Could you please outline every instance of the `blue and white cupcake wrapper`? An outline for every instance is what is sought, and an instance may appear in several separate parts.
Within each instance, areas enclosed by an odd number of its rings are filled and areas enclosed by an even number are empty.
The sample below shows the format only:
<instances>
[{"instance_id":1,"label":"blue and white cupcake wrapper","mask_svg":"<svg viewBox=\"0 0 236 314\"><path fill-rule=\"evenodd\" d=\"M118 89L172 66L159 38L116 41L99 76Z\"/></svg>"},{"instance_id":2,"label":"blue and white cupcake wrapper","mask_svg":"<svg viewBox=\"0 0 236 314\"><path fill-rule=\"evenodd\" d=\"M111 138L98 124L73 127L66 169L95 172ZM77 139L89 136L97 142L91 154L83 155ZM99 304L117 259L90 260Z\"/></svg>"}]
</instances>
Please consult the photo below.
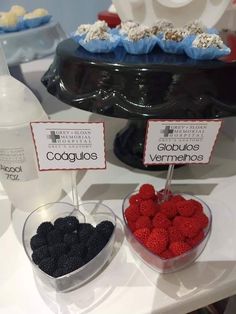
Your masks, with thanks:
<instances>
[{"instance_id":1,"label":"blue and white cupcake wrapper","mask_svg":"<svg viewBox=\"0 0 236 314\"><path fill-rule=\"evenodd\" d=\"M1 34L2 33L14 32L19 31L24 29L24 25L21 19L19 19L16 25L7 27L0 27Z\"/></svg>"},{"instance_id":2,"label":"blue and white cupcake wrapper","mask_svg":"<svg viewBox=\"0 0 236 314\"><path fill-rule=\"evenodd\" d=\"M151 52L154 48L157 42L157 38L154 36L150 37L147 37L137 41L132 41L127 38L129 37L124 37L121 39L123 46L127 53L136 55L143 54L147 54Z\"/></svg>"},{"instance_id":3,"label":"blue and white cupcake wrapper","mask_svg":"<svg viewBox=\"0 0 236 314\"><path fill-rule=\"evenodd\" d=\"M86 35L87 34L80 35L73 33L69 36L75 41L75 42L79 44L80 42L80 40L84 39Z\"/></svg>"},{"instance_id":4,"label":"blue and white cupcake wrapper","mask_svg":"<svg viewBox=\"0 0 236 314\"><path fill-rule=\"evenodd\" d=\"M185 52L188 56L189 57L196 60L211 60L220 58L228 55L231 53L231 49L226 46L222 49L214 48L198 48L190 46L188 48L186 45L185 50Z\"/></svg>"},{"instance_id":5,"label":"blue and white cupcake wrapper","mask_svg":"<svg viewBox=\"0 0 236 314\"><path fill-rule=\"evenodd\" d=\"M158 44L164 52L174 54L184 54L185 49L185 45L186 45L188 40L187 38L181 41L182 42L177 42L170 40L166 40L158 38L157 40Z\"/></svg>"},{"instance_id":6,"label":"blue and white cupcake wrapper","mask_svg":"<svg viewBox=\"0 0 236 314\"><path fill-rule=\"evenodd\" d=\"M35 28L48 23L51 20L52 16L50 15L45 15L47 16L40 17L29 19L25 19L23 20L24 26L26 29L29 28Z\"/></svg>"},{"instance_id":7,"label":"blue and white cupcake wrapper","mask_svg":"<svg viewBox=\"0 0 236 314\"><path fill-rule=\"evenodd\" d=\"M89 41L90 42L85 42L82 38L79 42L80 45L85 49L90 52L95 53L108 53L114 51L117 46L119 45L120 39L118 36L112 36L111 40L101 40L97 39Z\"/></svg>"}]
</instances>

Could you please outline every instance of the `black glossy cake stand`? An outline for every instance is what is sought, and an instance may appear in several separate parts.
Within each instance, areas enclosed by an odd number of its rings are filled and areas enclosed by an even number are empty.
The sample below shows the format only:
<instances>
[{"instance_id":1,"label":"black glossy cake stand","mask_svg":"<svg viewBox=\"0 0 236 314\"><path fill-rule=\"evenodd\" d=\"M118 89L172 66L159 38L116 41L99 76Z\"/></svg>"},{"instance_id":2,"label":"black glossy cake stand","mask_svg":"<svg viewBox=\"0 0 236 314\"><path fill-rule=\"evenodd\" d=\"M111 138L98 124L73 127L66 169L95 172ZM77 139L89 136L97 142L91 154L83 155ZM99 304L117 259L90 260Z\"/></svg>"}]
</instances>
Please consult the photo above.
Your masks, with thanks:
<instances>
[{"instance_id":1,"label":"black glossy cake stand","mask_svg":"<svg viewBox=\"0 0 236 314\"><path fill-rule=\"evenodd\" d=\"M151 170L160 170L164 167L146 167L142 164L144 140L147 120L151 118L186 118L190 119L201 118L216 118L236 115L236 62L227 60L205 61L198 62L183 56L166 54L157 49L150 54L137 56L126 54L123 48L118 48L114 53L104 54L93 54L86 51L71 39L67 39L58 45L55 58L53 63L43 77L42 81L50 93L62 101L74 107L88 111L108 116L129 119L127 126L117 134L114 144L114 152L119 159L132 167Z\"/></svg>"}]
</instances>

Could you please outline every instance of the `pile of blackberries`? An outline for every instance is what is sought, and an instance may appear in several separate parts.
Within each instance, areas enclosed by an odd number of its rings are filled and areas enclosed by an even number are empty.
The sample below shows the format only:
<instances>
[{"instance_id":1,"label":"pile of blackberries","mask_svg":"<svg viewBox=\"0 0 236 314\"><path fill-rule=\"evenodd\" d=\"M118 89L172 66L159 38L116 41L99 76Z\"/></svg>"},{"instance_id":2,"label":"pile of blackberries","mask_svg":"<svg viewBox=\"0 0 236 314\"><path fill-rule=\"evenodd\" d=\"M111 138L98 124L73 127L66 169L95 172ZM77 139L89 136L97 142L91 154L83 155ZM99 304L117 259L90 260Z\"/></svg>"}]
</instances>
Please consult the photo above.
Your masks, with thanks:
<instances>
[{"instance_id":1,"label":"pile of blackberries","mask_svg":"<svg viewBox=\"0 0 236 314\"><path fill-rule=\"evenodd\" d=\"M113 223L107 220L100 223L95 227L88 223L80 223L76 217L72 216L68 216L63 218L59 218L55 220L54 225L50 222L45 222L41 223L37 230L37 232L31 239L30 244L33 251L32 256L33 262L38 265L40 269L49 275L55 277L59 277L74 271L87 263L91 260L103 249L113 233L114 227Z\"/></svg>"}]
</instances>

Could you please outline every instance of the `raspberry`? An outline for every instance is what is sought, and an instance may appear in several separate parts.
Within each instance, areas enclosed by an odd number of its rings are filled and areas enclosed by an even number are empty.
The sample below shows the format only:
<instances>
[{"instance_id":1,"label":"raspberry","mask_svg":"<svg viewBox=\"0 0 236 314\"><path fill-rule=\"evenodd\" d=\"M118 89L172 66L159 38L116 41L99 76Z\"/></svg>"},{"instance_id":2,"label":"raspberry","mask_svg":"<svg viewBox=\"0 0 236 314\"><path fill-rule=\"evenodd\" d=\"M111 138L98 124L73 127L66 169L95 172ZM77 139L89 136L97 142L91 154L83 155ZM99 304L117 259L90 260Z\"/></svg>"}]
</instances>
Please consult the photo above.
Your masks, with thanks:
<instances>
[{"instance_id":1,"label":"raspberry","mask_svg":"<svg viewBox=\"0 0 236 314\"><path fill-rule=\"evenodd\" d=\"M139 208L135 205L131 205L127 208L126 208L125 212L125 216L128 222L131 221L135 221L140 217L140 213Z\"/></svg>"},{"instance_id":2,"label":"raspberry","mask_svg":"<svg viewBox=\"0 0 236 314\"><path fill-rule=\"evenodd\" d=\"M54 259L58 259L58 258L66 253L67 249L66 245L63 243L59 243L52 246L49 246L48 251L49 249L50 256L56 258Z\"/></svg>"},{"instance_id":3,"label":"raspberry","mask_svg":"<svg viewBox=\"0 0 236 314\"><path fill-rule=\"evenodd\" d=\"M142 198L138 195L140 194L136 194L132 195L129 199L130 206L131 205L139 205L142 200Z\"/></svg>"},{"instance_id":4,"label":"raspberry","mask_svg":"<svg viewBox=\"0 0 236 314\"><path fill-rule=\"evenodd\" d=\"M187 200L179 202L176 205L178 212L181 216L187 217L191 217L194 213L194 206L192 206L192 202Z\"/></svg>"},{"instance_id":5,"label":"raspberry","mask_svg":"<svg viewBox=\"0 0 236 314\"><path fill-rule=\"evenodd\" d=\"M193 238L189 239L187 239L187 243L192 247L194 247L201 243L201 242L204 238L205 236L203 231L201 230L198 235Z\"/></svg>"},{"instance_id":6,"label":"raspberry","mask_svg":"<svg viewBox=\"0 0 236 314\"><path fill-rule=\"evenodd\" d=\"M191 246L188 244L184 242L178 241L180 242L177 242L171 243L169 248L174 255L174 256L178 256L183 254L191 249Z\"/></svg>"},{"instance_id":7,"label":"raspberry","mask_svg":"<svg viewBox=\"0 0 236 314\"><path fill-rule=\"evenodd\" d=\"M152 222L154 227L159 228L163 228L167 229L170 225L171 227L171 222L166 216L161 213L157 213L153 219Z\"/></svg>"},{"instance_id":8,"label":"raspberry","mask_svg":"<svg viewBox=\"0 0 236 314\"><path fill-rule=\"evenodd\" d=\"M30 245L32 249L33 250L37 249L47 244L47 242L44 236L40 234L37 234L33 236L30 241Z\"/></svg>"},{"instance_id":9,"label":"raspberry","mask_svg":"<svg viewBox=\"0 0 236 314\"><path fill-rule=\"evenodd\" d=\"M43 259L39 264L39 268L43 271L49 275L52 275L56 269L56 262L54 258L50 257Z\"/></svg>"},{"instance_id":10,"label":"raspberry","mask_svg":"<svg viewBox=\"0 0 236 314\"><path fill-rule=\"evenodd\" d=\"M145 245L148 238L150 234L150 230L147 228L141 228L143 229L139 229L134 232L134 236L138 239L138 241Z\"/></svg>"},{"instance_id":11,"label":"raspberry","mask_svg":"<svg viewBox=\"0 0 236 314\"><path fill-rule=\"evenodd\" d=\"M201 214L197 214L192 217L197 221L197 222L200 226L200 228L204 229L208 226L209 222L209 220L207 216L203 213L199 213Z\"/></svg>"},{"instance_id":12,"label":"raspberry","mask_svg":"<svg viewBox=\"0 0 236 314\"><path fill-rule=\"evenodd\" d=\"M159 232L155 229L156 230L152 231L146 243L146 247L155 254L159 255L160 254L164 251L166 250L168 243L168 239L165 234L164 235L161 231Z\"/></svg>"},{"instance_id":13,"label":"raspberry","mask_svg":"<svg viewBox=\"0 0 236 314\"><path fill-rule=\"evenodd\" d=\"M141 215L146 216L154 216L156 212L156 208L155 204L153 200L149 199L150 200L143 200L140 204L140 211Z\"/></svg>"},{"instance_id":14,"label":"raspberry","mask_svg":"<svg viewBox=\"0 0 236 314\"><path fill-rule=\"evenodd\" d=\"M184 241L185 239L185 238L181 233L177 227L173 226L172 226L168 228L169 242L171 243L175 242Z\"/></svg>"},{"instance_id":15,"label":"raspberry","mask_svg":"<svg viewBox=\"0 0 236 314\"><path fill-rule=\"evenodd\" d=\"M160 257L164 259L169 259L174 257L174 255L170 250L166 250L160 254Z\"/></svg>"},{"instance_id":16,"label":"raspberry","mask_svg":"<svg viewBox=\"0 0 236 314\"><path fill-rule=\"evenodd\" d=\"M59 230L55 229L51 231L47 234L47 236L48 244L51 245L57 244L62 242L63 238L63 236Z\"/></svg>"},{"instance_id":17,"label":"raspberry","mask_svg":"<svg viewBox=\"0 0 236 314\"><path fill-rule=\"evenodd\" d=\"M94 257L104 248L107 242L106 241L96 230L87 242L87 246L88 250L87 252L87 256L92 259Z\"/></svg>"},{"instance_id":18,"label":"raspberry","mask_svg":"<svg viewBox=\"0 0 236 314\"><path fill-rule=\"evenodd\" d=\"M40 234L44 235L45 236L51 231L54 229L54 228L51 222L44 222L42 223L41 223L37 229L37 233Z\"/></svg>"},{"instance_id":19,"label":"raspberry","mask_svg":"<svg viewBox=\"0 0 236 314\"><path fill-rule=\"evenodd\" d=\"M99 223L96 227L96 231L97 231L102 234L102 235L105 239L107 241L109 240L113 232L114 228L114 226L112 222L107 220L105 221L103 221Z\"/></svg>"},{"instance_id":20,"label":"raspberry","mask_svg":"<svg viewBox=\"0 0 236 314\"><path fill-rule=\"evenodd\" d=\"M196 219L192 217L182 217L182 219L178 226L179 229L183 236L190 238L192 238L196 236L199 232L201 228L200 229L200 225L197 220L198 219Z\"/></svg>"},{"instance_id":21,"label":"raspberry","mask_svg":"<svg viewBox=\"0 0 236 314\"><path fill-rule=\"evenodd\" d=\"M150 229L152 225L151 220L149 217L145 216L140 216L137 220L135 224L137 230L138 229L146 228Z\"/></svg>"},{"instance_id":22,"label":"raspberry","mask_svg":"<svg viewBox=\"0 0 236 314\"><path fill-rule=\"evenodd\" d=\"M33 251L32 258L33 262L38 265L44 258L50 257L49 254L48 247L49 246L45 245Z\"/></svg>"},{"instance_id":23,"label":"raspberry","mask_svg":"<svg viewBox=\"0 0 236 314\"><path fill-rule=\"evenodd\" d=\"M79 242L78 236L77 233L66 233L64 236L64 243L68 246L70 247L71 246Z\"/></svg>"},{"instance_id":24,"label":"raspberry","mask_svg":"<svg viewBox=\"0 0 236 314\"><path fill-rule=\"evenodd\" d=\"M85 244L89 239L92 235L94 233L95 229L91 224L87 223L81 223L79 227L78 233L79 239L79 241Z\"/></svg>"},{"instance_id":25,"label":"raspberry","mask_svg":"<svg viewBox=\"0 0 236 314\"><path fill-rule=\"evenodd\" d=\"M173 220L172 222L173 226L179 229L179 226L181 222L184 218L185 217L180 216L176 216Z\"/></svg>"},{"instance_id":26,"label":"raspberry","mask_svg":"<svg viewBox=\"0 0 236 314\"><path fill-rule=\"evenodd\" d=\"M167 201L163 203L160 206L160 212L168 218L170 219L174 218L177 214L177 209L175 204L173 203L175 202Z\"/></svg>"},{"instance_id":27,"label":"raspberry","mask_svg":"<svg viewBox=\"0 0 236 314\"><path fill-rule=\"evenodd\" d=\"M60 231L60 232L65 233L69 233L75 231L79 227L79 223L78 219L74 216L67 216L67 217L55 219L57 220L54 223L54 227Z\"/></svg>"},{"instance_id":28,"label":"raspberry","mask_svg":"<svg viewBox=\"0 0 236 314\"><path fill-rule=\"evenodd\" d=\"M72 246L70 252L69 250L68 256L78 256L82 258L84 258L87 253L87 249L85 245L83 243L79 243L77 244L76 244Z\"/></svg>"},{"instance_id":29,"label":"raspberry","mask_svg":"<svg viewBox=\"0 0 236 314\"><path fill-rule=\"evenodd\" d=\"M152 234L156 234L159 235L160 234L164 236L168 239L168 231L166 229L162 228L155 228L153 229L152 230Z\"/></svg>"},{"instance_id":30,"label":"raspberry","mask_svg":"<svg viewBox=\"0 0 236 314\"><path fill-rule=\"evenodd\" d=\"M139 192L140 197L144 200L151 199L155 198L155 190L153 186L149 184L145 184L140 187Z\"/></svg>"},{"instance_id":31,"label":"raspberry","mask_svg":"<svg viewBox=\"0 0 236 314\"><path fill-rule=\"evenodd\" d=\"M191 201L191 204L194 209L194 213L196 214L203 213L203 207L201 203L193 199L188 200Z\"/></svg>"},{"instance_id":32,"label":"raspberry","mask_svg":"<svg viewBox=\"0 0 236 314\"><path fill-rule=\"evenodd\" d=\"M75 256L71 257L67 257L67 258L61 266L63 267L61 267L63 270L64 274L67 274L74 271L80 267L84 265L84 264L83 260L79 257L78 256Z\"/></svg>"},{"instance_id":33,"label":"raspberry","mask_svg":"<svg viewBox=\"0 0 236 314\"><path fill-rule=\"evenodd\" d=\"M185 198L183 196L179 195L173 195L170 200L170 201L175 203L176 205L178 202L185 201Z\"/></svg>"}]
</instances>

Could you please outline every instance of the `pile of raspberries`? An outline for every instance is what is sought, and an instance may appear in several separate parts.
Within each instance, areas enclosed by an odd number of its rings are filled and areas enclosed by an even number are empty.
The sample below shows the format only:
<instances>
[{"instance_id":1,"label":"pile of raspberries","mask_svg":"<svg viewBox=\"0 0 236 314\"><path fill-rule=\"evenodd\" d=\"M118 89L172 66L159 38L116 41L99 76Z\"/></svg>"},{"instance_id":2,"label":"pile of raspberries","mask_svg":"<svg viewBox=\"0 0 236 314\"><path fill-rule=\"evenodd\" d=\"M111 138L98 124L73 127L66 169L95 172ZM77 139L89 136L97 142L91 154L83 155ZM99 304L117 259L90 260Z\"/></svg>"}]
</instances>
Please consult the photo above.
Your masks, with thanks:
<instances>
[{"instance_id":1,"label":"pile of raspberries","mask_svg":"<svg viewBox=\"0 0 236 314\"><path fill-rule=\"evenodd\" d=\"M30 239L30 245L33 252L32 257L33 262L43 271L47 274L55 278L60 277L74 271L87 263L95 257L105 246L111 237L114 229L113 223L107 220L101 222L95 227L88 223L80 223L78 219L74 216L68 216L66 217L55 219L54 225L49 221L41 223L37 229L37 233Z\"/></svg>"},{"instance_id":2,"label":"pile of raspberries","mask_svg":"<svg viewBox=\"0 0 236 314\"><path fill-rule=\"evenodd\" d=\"M156 192L153 186L149 184L143 184L140 188L138 193L131 196L129 200L129 205L125 210L125 218L130 229L138 241L153 253L164 259L169 259L180 255L190 250L201 242L205 236L204 229L209 225L209 219L204 213L201 203L192 199L186 200L182 195L174 195L169 192L168 199L167 201L163 201L163 191Z\"/></svg>"}]
</instances>

